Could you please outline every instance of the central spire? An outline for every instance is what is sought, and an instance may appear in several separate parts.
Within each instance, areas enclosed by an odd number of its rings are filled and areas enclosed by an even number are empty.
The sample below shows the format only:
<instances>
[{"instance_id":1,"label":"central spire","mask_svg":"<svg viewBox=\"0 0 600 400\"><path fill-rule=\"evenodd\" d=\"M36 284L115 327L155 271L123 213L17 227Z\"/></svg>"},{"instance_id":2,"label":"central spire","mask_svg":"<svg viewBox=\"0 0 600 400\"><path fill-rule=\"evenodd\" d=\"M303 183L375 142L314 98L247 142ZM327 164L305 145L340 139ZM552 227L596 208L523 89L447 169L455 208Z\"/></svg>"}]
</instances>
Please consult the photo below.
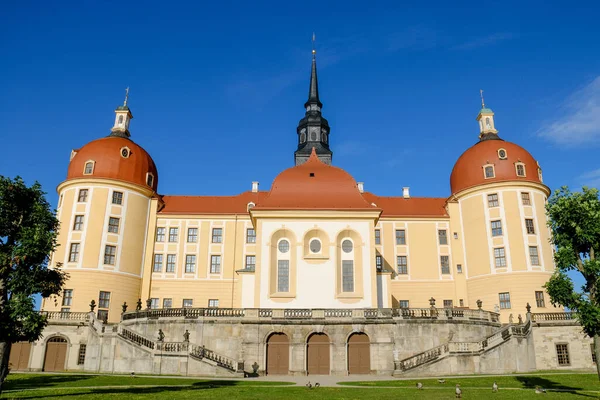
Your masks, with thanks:
<instances>
[{"instance_id":1,"label":"central spire","mask_svg":"<svg viewBox=\"0 0 600 400\"><path fill-rule=\"evenodd\" d=\"M294 154L295 158L295 165L300 165L307 161L310 156L313 149L321 161L330 165L332 160L332 152L329 147L329 135L330 129L327 120L321 115L322 104L319 98L316 59L316 51L314 47L315 37L313 33L312 65L309 86L309 92L308 99L304 105L306 112L304 117L300 121L297 128L298 142L298 147Z\"/></svg>"}]
</instances>

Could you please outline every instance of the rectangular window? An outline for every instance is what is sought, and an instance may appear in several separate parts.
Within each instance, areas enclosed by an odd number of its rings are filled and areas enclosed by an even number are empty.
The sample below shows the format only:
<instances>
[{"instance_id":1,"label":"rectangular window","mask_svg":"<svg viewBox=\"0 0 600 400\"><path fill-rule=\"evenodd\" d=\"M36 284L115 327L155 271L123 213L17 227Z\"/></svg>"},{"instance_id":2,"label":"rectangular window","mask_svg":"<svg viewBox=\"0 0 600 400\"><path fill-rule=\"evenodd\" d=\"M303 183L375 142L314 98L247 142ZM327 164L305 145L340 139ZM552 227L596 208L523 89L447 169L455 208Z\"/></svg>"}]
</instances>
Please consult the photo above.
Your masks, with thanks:
<instances>
[{"instance_id":1,"label":"rectangular window","mask_svg":"<svg viewBox=\"0 0 600 400\"><path fill-rule=\"evenodd\" d=\"M594 349L594 344L592 343L590 343L590 347L592 356L592 362L594 363L598 362L597 361L596 355Z\"/></svg>"},{"instance_id":2,"label":"rectangular window","mask_svg":"<svg viewBox=\"0 0 600 400\"><path fill-rule=\"evenodd\" d=\"M493 178L494 176L494 167L492 166L486 166L484 170L485 170L485 178Z\"/></svg>"},{"instance_id":3,"label":"rectangular window","mask_svg":"<svg viewBox=\"0 0 600 400\"><path fill-rule=\"evenodd\" d=\"M191 308L193 305L193 299L183 299L182 306L185 308Z\"/></svg>"},{"instance_id":4,"label":"rectangular window","mask_svg":"<svg viewBox=\"0 0 600 400\"><path fill-rule=\"evenodd\" d=\"M104 264L109 265L115 265L116 261L116 246L111 245L107 245L105 246L104 259Z\"/></svg>"},{"instance_id":5,"label":"rectangular window","mask_svg":"<svg viewBox=\"0 0 600 400\"><path fill-rule=\"evenodd\" d=\"M221 256L219 255L213 255L211 256L211 260L210 273L213 274L220 274L221 272Z\"/></svg>"},{"instance_id":6,"label":"rectangular window","mask_svg":"<svg viewBox=\"0 0 600 400\"><path fill-rule=\"evenodd\" d=\"M375 229L375 243L376 245L380 245L381 243L381 233L380 229Z\"/></svg>"},{"instance_id":7,"label":"rectangular window","mask_svg":"<svg viewBox=\"0 0 600 400\"><path fill-rule=\"evenodd\" d=\"M491 207L498 207L499 205L498 195L496 194L490 194L487 196L488 202L488 206Z\"/></svg>"},{"instance_id":8,"label":"rectangular window","mask_svg":"<svg viewBox=\"0 0 600 400\"><path fill-rule=\"evenodd\" d=\"M217 299L209 299L208 303L208 307L211 308L218 308L219 306L219 300Z\"/></svg>"},{"instance_id":9,"label":"rectangular window","mask_svg":"<svg viewBox=\"0 0 600 400\"><path fill-rule=\"evenodd\" d=\"M80 189L78 195L78 202L87 202L88 193L88 189Z\"/></svg>"},{"instance_id":10,"label":"rectangular window","mask_svg":"<svg viewBox=\"0 0 600 400\"><path fill-rule=\"evenodd\" d=\"M172 227L170 228L169 229L169 242L177 242L178 240L178 228L176 227Z\"/></svg>"},{"instance_id":11,"label":"rectangular window","mask_svg":"<svg viewBox=\"0 0 600 400\"><path fill-rule=\"evenodd\" d=\"M249 228L248 230L247 228L246 239L246 243L256 243L256 233L255 229L251 228Z\"/></svg>"},{"instance_id":12,"label":"rectangular window","mask_svg":"<svg viewBox=\"0 0 600 400\"><path fill-rule=\"evenodd\" d=\"M154 254L153 272L162 272L163 262L163 254Z\"/></svg>"},{"instance_id":13,"label":"rectangular window","mask_svg":"<svg viewBox=\"0 0 600 400\"><path fill-rule=\"evenodd\" d=\"M75 218L73 225L73 231L81 231L83 227L84 216L82 215L76 215Z\"/></svg>"},{"instance_id":14,"label":"rectangular window","mask_svg":"<svg viewBox=\"0 0 600 400\"><path fill-rule=\"evenodd\" d=\"M97 312L97 316L98 320L103 321L107 321L108 319L108 310L104 310L100 309Z\"/></svg>"},{"instance_id":15,"label":"rectangular window","mask_svg":"<svg viewBox=\"0 0 600 400\"><path fill-rule=\"evenodd\" d=\"M397 230L395 231L396 237L396 244L399 245L405 245L406 243L406 237L405 230Z\"/></svg>"},{"instance_id":16,"label":"rectangular window","mask_svg":"<svg viewBox=\"0 0 600 400\"><path fill-rule=\"evenodd\" d=\"M408 274L407 260L407 256L397 256L397 273L400 274Z\"/></svg>"},{"instance_id":17,"label":"rectangular window","mask_svg":"<svg viewBox=\"0 0 600 400\"><path fill-rule=\"evenodd\" d=\"M444 255L440 257L441 273L444 274L450 274L449 260L449 256Z\"/></svg>"},{"instance_id":18,"label":"rectangular window","mask_svg":"<svg viewBox=\"0 0 600 400\"><path fill-rule=\"evenodd\" d=\"M111 217L109 219L108 232L113 233L117 233L118 235L119 229L120 218Z\"/></svg>"},{"instance_id":19,"label":"rectangular window","mask_svg":"<svg viewBox=\"0 0 600 400\"><path fill-rule=\"evenodd\" d=\"M376 270L378 271L382 271L383 267L383 259L381 255L377 255L376 258Z\"/></svg>"},{"instance_id":20,"label":"rectangular window","mask_svg":"<svg viewBox=\"0 0 600 400\"><path fill-rule=\"evenodd\" d=\"M278 260L277 283L277 292L289 292L289 260Z\"/></svg>"},{"instance_id":21,"label":"rectangular window","mask_svg":"<svg viewBox=\"0 0 600 400\"><path fill-rule=\"evenodd\" d=\"M535 234L534 224L533 219L525 219L525 223L527 234Z\"/></svg>"},{"instance_id":22,"label":"rectangular window","mask_svg":"<svg viewBox=\"0 0 600 400\"><path fill-rule=\"evenodd\" d=\"M256 260L256 256L254 255L247 255L246 258L245 265L245 269L254 271L255 270Z\"/></svg>"},{"instance_id":23,"label":"rectangular window","mask_svg":"<svg viewBox=\"0 0 600 400\"><path fill-rule=\"evenodd\" d=\"M157 298L151 298L150 308L153 309L158 309L159 307L159 299Z\"/></svg>"},{"instance_id":24,"label":"rectangular window","mask_svg":"<svg viewBox=\"0 0 600 400\"><path fill-rule=\"evenodd\" d=\"M172 306L172 298L164 298L163 301L163 308L171 308Z\"/></svg>"},{"instance_id":25,"label":"rectangular window","mask_svg":"<svg viewBox=\"0 0 600 400\"><path fill-rule=\"evenodd\" d=\"M197 242L198 234L198 228L188 228L187 238L187 242L189 243L193 243Z\"/></svg>"},{"instance_id":26,"label":"rectangular window","mask_svg":"<svg viewBox=\"0 0 600 400\"><path fill-rule=\"evenodd\" d=\"M86 349L86 344L81 344L79 345L78 360L77 365L83 365L85 361Z\"/></svg>"},{"instance_id":27,"label":"rectangular window","mask_svg":"<svg viewBox=\"0 0 600 400\"><path fill-rule=\"evenodd\" d=\"M222 243L222 237L223 229L221 228L213 228L212 231L212 243Z\"/></svg>"},{"instance_id":28,"label":"rectangular window","mask_svg":"<svg viewBox=\"0 0 600 400\"><path fill-rule=\"evenodd\" d=\"M156 231L156 242L163 242L165 241L166 229L165 227L158 227Z\"/></svg>"},{"instance_id":29,"label":"rectangular window","mask_svg":"<svg viewBox=\"0 0 600 400\"><path fill-rule=\"evenodd\" d=\"M530 196L531 195L527 192L522 192L521 194L522 204L527 206L531 205Z\"/></svg>"},{"instance_id":30,"label":"rectangular window","mask_svg":"<svg viewBox=\"0 0 600 400\"><path fill-rule=\"evenodd\" d=\"M539 260L538 247L536 246L529 246L529 253L530 257L531 265L538 266L540 265Z\"/></svg>"},{"instance_id":31,"label":"rectangular window","mask_svg":"<svg viewBox=\"0 0 600 400\"><path fill-rule=\"evenodd\" d=\"M78 262L80 249L80 244L78 243L71 243L70 247L69 258L69 262Z\"/></svg>"},{"instance_id":32,"label":"rectangular window","mask_svg":"<svg viewBox=\"0 0 600 400\"><path fill-rule=\"evenodd\" d=\"M463 272L462 269L462 264L457 264L456 269L458 274L461 274Z\"/></svg>"},{"instance_id":33,"label":"rectangular window","mask_svg":"<svg viewBox=\"0 0 600 400\"><path fill-rule=\"evenodd\" d=\"M502 231L502 224L500 220L496 220L498 221L491 221L491 229L492 235L493 237L498 236L502 236L503 232Z\"/></svg>"},{"instance_id":34,"label":"rectangular window","mask_svg":"<svg viewBox=\"0 0 600 400\"><path fill-rule=\"evenodd\" d=\"M195 273L196 263L196 255L186 255L185 272L186 273Z\"/></svg>"},{"instance_id":35,"label":"rectangular window","mask_svg":"<svg viewBox=\"0 0 600 400\"><path fill-rule=\"evenodd\" d=\"M103 308L107 309L109 308L110 300L110 292L102 291L99 292L99 297L98 308Z\"/></svg>"},{"instance_id":36,"label":"rectangular window","mask_svg":"<svg viewBox=\"0 0 600 400\"><path fill-rule=\"evenodd\" d=\"M438 230L438 236L439 244L442 245L446 245L448 244L447 235L447 231L445 230Z\"/></svg>"},{"instance_id":37,"label":"rectangular window","mask_svg":"<svg viewBox=\"0 0 600 400\"><path fill-rule=\"evenodd\" d=\"M112 202L112 204L121 205L122 205L123 197L123 193L118 191L113 191Z\"/></svg>"},{"instance_id":38,"label":"rectangular window","mask_svg":"<svg viewBox=\"0 0 600 400\"><path fill-rule=\"evenodd\" d=\"M499 293L500 310L501 309L510 309L511 307L510 297L510 293L506 292L502 292L504 293Z\"/></svg>"},{"instance_id":39,"label":"rectangular window","mask_svg":"<svg viewBox=\"0 0 600 400\"><path fill-rule=\"evenodd\" d=\"M570 364L570 359L568 347L568 344L556 344L556 350L558 362L559 367L560 366L569 366Z\"/></svg>"},{"instance_id":40,"label":"rectangular window","mask_svg":"<svg viewBox=\"0 0 600 400\"><path fill-rule=\"evenodd\" d=\"M446 308L453 308L453 300L443 300L443 307Z\"/></svg>"},{"instance_id":41,"label":"rectangular window","mask_svg":"<svg viewBox=\"0 0 600 400\"><path fill-rule=\"evenodd\" d=\"M535 294L536 304L538 308L545 308L545 304L544 293L543 291L535 291Z\"/></svg>"},{"instance_id":42,"label":"rectangular window","mask_svg":"<svg viewBox=\"0 0 600 400\"><path fill-rule=\"evenodd\" d=\"M409 308L409 300L399 300L399 307L402 308Z\"/></svg>"},{"instance_id":43,"label":"rectangular window","mask_svg":"<svg viewBox=\"0 0 600 400\"><path fill-rule=\"evenodd\" d=\"M464 301L463 299L459 299L459 305L460 307L464 307Z\"/></svg>"},{"instance_id":44,"label":"rectangular window","mask_svg":"<svg viewBox=\"0 0 600 400\"><path fill-rule=\"evenodd\" d=\"M62 307L60 312L63 313L69 313L70 311L70 307Z\"/></svg>"},{"instance_id":45,"label":"rectangular window","mask_svg":"<svg viewBox=\"0 0 600 400\"><path fill-rule=\"evenodd\" d=\"M342 288L343 292L354 292L354 275L353 260L342 260Z\"/></svg>"},{"instance_id":46,"label":"rectangular window","mask_svg":"<svg viewBox=\"0 0 600 400\"><path fill-rule=\"evenodd\" d=\"M506 267L506 263L505 250L504 248L494 248L495 267L497 268Z\"/></svg>"},{"instance_id":47,"label":"rectangular window","mask_svg":"<svg viewBox=\"0 0 600 400\"><path fill-rule=\"evenodd\" d=\"M525 168L523 164L517 164L516 166L516 170L517 176L523 177L526 176L525 173Z\"/></svg>"},{"instance_id":48,"label":"rectangular window","mask_svg":"<svg viewBox=\"0 0 600 400\"><path fill-rule=\"evenodd\" d=\"M62 306L67 306L67 307L72 305L73 294L73 290L71 289L66 289L63 291Z\"/></svg>"},{"instance_id":49,"label":"rectangular window","mask_svg":"<svg viewBox=\"0 0 600 400\"><path fill-rule=\"evenodd\" d=\"M167 255L166 272L171 273L175 272L176 260L176 255L174 254L169 254Z\"/></svg>"}]
</instances>

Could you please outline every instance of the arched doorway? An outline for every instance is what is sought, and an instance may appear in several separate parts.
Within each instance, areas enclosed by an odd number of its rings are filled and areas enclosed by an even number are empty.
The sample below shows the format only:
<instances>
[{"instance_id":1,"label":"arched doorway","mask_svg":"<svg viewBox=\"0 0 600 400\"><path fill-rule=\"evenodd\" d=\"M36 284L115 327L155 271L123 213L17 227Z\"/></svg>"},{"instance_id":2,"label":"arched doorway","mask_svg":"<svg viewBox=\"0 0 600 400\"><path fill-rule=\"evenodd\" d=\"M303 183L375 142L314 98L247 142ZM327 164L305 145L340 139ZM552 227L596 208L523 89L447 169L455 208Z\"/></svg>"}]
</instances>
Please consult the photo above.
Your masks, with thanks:
<instances>
[{"instance_id":1,"label":"arched doorway","mask_svg":"<svg viewBox=\"0 0 600 400\"><path fill-rule=\"evenodd\" d=\"M330 342L328 336L323 333L315 333L309 337L307 344L307 371L309 375L330 375Z\"/></svg>"},{"instance_id":2,"label":"arched doorway","mask_svg":"<svg viewBox=\"0 0 600 400\"><path fill-rule=\"evenodd\" d=\"M67 340L61 337L52 337L47 341L46 346L46 351L43 370L47 372L52 371L62 371L65 369L65 365L67 348Z\"/></svg>"},{"instance_id":3,"label":"arched doorway","mask_svg":"<svg viewBox=\"0 0 600 400\"><path fill-rule=\"evenodd\" d=\"M368 336L363 333L353 333L348 340L348 374L370 374L370 342Z\"/></svg>"},{"instance_id":4,"label":"arched doorway","mask_svg":"<svg viewBox=\"0 0 600 400\"><path fill-rule=\"evenodd\" d=\"M266 371L267 375L287 375L289 372L289 340L287 335L283 333L273 333L267 340L267 366Z\"/></svg>"},{"instance_id":5,"label":"arched doorway","mask_svg":"<svg viewBox=\"0 0 600 400\"><path fill-rule=\"evenodd\" d=\"M31 349L31 342L18 342L12 344L10 352L9 361L9 368L12 370L26 370L28 367Z\"/></svg>"}]
</instances>

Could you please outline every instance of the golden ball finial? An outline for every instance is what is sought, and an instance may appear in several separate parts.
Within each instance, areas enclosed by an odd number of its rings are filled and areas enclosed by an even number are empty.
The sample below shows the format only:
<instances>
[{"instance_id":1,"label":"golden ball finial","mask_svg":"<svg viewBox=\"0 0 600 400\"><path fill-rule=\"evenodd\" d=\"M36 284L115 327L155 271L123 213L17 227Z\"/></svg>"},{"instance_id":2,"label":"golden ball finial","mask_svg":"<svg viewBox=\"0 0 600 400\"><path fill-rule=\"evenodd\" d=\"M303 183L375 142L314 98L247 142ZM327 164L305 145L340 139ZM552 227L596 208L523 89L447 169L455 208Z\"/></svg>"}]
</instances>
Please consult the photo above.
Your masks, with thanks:
<instances>
[{"instance_id":1,"label":"golden ball finial","mask_svg":"<svg viewBox=\"0 0 600 400\"><path fill-rule=\"evenodd\" d=\"M315 53L316 55L316 51L314 48L312 51L313 56Z\"/></svg>"}]
</instances>

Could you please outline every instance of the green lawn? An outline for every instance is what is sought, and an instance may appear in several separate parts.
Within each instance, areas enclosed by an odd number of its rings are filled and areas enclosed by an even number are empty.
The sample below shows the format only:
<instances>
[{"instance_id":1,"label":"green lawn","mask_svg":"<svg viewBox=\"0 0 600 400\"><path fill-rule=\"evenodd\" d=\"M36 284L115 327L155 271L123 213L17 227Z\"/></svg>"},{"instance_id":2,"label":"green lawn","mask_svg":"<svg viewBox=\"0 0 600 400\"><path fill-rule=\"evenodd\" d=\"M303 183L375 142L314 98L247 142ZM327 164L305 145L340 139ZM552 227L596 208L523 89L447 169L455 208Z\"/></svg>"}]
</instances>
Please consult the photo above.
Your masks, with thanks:
<instances>
[{"instance_id":1,"label":"green lawn","mask_svg":"<svg viewBox=\"0 0 600 400\"><path fill-rule=\"evenodd\" d=\"M170 399L259 399L263 400L298 399L364 400L375 399L379 400L405 398L418 399L454 399L454 384L458 381L463 389L463 399L483 399L491 396L495 399L537 399L540 395L534 393L533 386L540 385L548 389L567 390L572 392L548 392L543 398L553 399L582 398L600 398L600 389L597 377L592 374L546 375L535 376L474 377L455 379L447 379L445 384L439 384L436 380L424 379L419 381L424 383L425 390L416 390L414 386L416 381L404 381L400 380L350 383L345 384L361 385L370 387L317 388L312 390L301 386L288 387L285 382L269 382L257 380L243 380L239 381L173 378L163 378L115 376L73 375L49 375L15 374L10 376L5 390L18 390L3 394L2 399L80 399L85 400L110 398L131 400ZM491 393L491 385L495 378L501 388L498 393ZM160 385L160 387L125 387L131 385ZM98 388L84 388L92 386Z\"/></svg>"}]
</instances>

